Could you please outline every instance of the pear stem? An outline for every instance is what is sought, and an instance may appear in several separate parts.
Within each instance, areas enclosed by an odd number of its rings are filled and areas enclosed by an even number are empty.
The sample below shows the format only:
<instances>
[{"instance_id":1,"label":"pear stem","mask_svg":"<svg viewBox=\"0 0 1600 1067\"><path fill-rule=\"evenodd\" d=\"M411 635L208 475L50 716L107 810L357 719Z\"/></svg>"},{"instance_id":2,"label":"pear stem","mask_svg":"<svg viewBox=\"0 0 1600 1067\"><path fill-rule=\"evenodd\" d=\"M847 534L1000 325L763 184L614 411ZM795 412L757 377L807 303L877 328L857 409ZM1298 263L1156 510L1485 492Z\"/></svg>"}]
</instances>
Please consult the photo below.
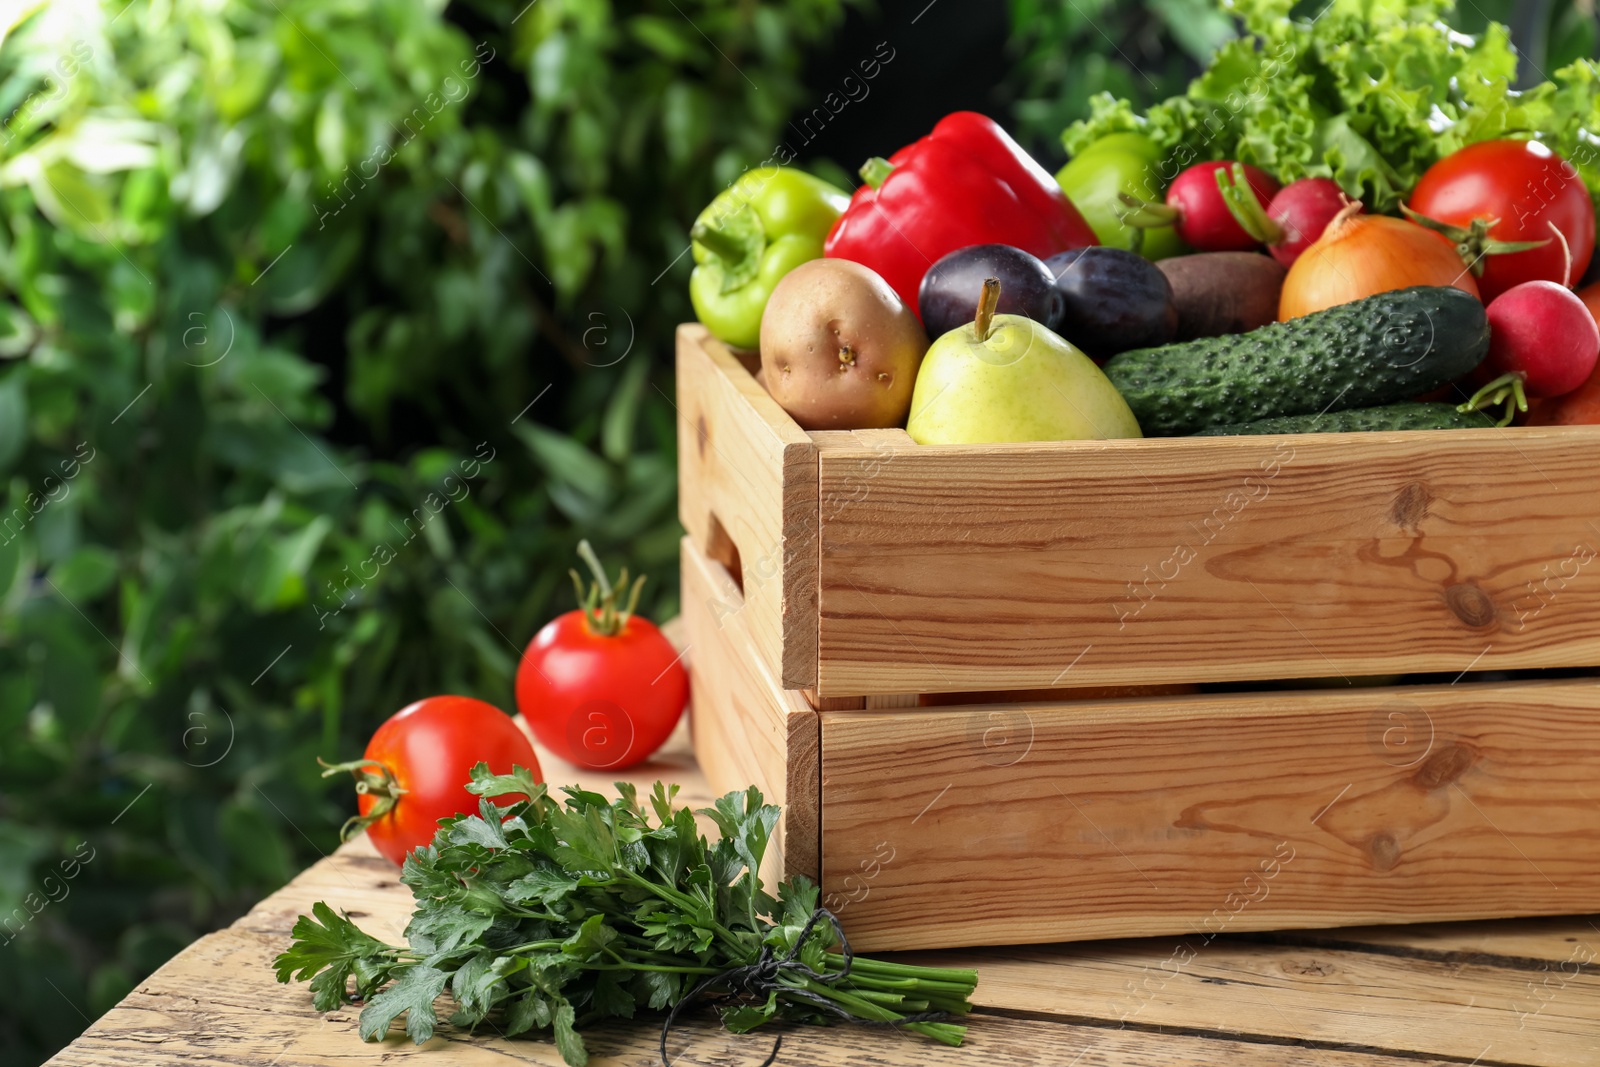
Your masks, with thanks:
<instances>
[{"instance_id":1,"label":"pear stem","mask_svg":"<svg viewBox=\"0 0 1600 1067\"><path fill-rule=\"evenodd\" d=\"M981 297L978 305L974 324L977 338L981 342L986 341L991 331L993 318L997 309L1001 288L999 280L991 276L983 282Z\"/></svg>"}]
</instances>

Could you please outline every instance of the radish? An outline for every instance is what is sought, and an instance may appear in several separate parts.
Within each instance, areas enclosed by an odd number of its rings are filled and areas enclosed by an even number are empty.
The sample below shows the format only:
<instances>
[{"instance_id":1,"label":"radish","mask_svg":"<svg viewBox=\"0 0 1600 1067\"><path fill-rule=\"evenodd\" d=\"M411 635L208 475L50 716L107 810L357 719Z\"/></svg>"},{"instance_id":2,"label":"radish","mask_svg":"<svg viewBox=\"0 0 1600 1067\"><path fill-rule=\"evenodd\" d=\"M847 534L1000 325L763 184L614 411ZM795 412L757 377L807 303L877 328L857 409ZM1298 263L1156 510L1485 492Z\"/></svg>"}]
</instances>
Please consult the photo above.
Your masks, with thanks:
<instances>
[{"instance_id":1,"label":"radish","mask_svg":"<svg viewBox=\"0 0 1600 1067\"><path fill-rule=\"evenodd\" d=\"M1507 405L1500 425L1508 425L1517 410L1527 412L1527 396L1546 398L1564 395L1584 385L1600 360L1600 327L1582 300L1564 286L1548 280L1534 280L1510 288L1488 304L1487 313L1491 331L1490 351L1484 365L1496 377L1459 408L1463 411L1479 410L1503 403Z\"/></svg>"},{"instance_id":2,"label":"radish","mask_svg":"<svg viewBox=\"0 0 1600 1067\"><path fill-rule=\"evenodd\" d=\"M1196 250L1206 252L1256 250L1261 242L1244 229L1235 218L1219 185L1218 173L1238 170L1260 201L1271 201L1281 191L1278 182L1257 167L1226 161L1200 163L1187 169L1176 177L1167 191L1164 204L1155 204L1124 193L1120 197L1129 210L1119 217L1129 225L1142 229L1172 226L1179 237Z\"/></svg>"},{"instance_id":3,"label":"radish","mask_svg":"<svg viewBox=\"0 0 1600 1067\"><path fill-rule=\"evenodd\" d=\"M1219 170L1216 174L1217 184L1227 206L1240 227L1254 239L1267 246L1269 252L1285 266L1292 266L1302 253L1319 239L1330 223L1350 201L1336 181L1329 178L1305 178L1292 182L1271 199L1265 208L1238 165L1231 172Z\"/></svg>"}]
</instances>

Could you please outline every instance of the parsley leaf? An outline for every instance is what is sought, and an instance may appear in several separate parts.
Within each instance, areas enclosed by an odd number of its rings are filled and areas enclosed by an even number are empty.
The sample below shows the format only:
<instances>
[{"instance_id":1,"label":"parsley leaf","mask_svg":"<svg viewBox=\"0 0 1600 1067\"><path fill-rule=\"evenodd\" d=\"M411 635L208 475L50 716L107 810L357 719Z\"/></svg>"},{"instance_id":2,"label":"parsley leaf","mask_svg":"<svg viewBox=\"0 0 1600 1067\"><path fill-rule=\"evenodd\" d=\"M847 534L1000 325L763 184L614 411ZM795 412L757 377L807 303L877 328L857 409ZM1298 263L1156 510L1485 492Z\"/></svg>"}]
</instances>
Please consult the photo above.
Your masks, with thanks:
<instances>
[{"instance_id":1,"label":"parsley leaf","mask_svg":"<svg viewBox=\"0 0 1600 1067\"><path fill-rule=\"evenodd\" d=\"M318 1011L331 1011L343 1005L349 979L359 963L392 953L388 946L364 933L347 918L334 912L325 902L313 904L313 917L300 916L291 932L292 946L274 960L278 982L310 979L314 1005Z\"/></svg>"},{"instance_id":2,"label":"parsley leaf","mask_svg":"<svg viewBox=\"0 0 1600 1067\"><path fill-rule=\"evenodd\" d=\"M783 883L776 900L763 889L758 873L780 813L753 788L726 795L706 812L722 833L708 844L691 810L675 806L676 788L657 783L644 805L631 787L619 786L615 802L591 791L569 787L559 803L523 769L496 776L480 763L469 788L481 798L479 813L443 821L432 845L411 851L400 877L416 899L405 948L384 945L321 901L295 924L291 946L274 961L279 981L308 980L319 1010L343 1005L351 981L367 1002L358 1027L363 1038L381 1038L402 1015L411 1040L422 1043L436 1031L435 1001L448 989L456 1006L450 1024L468 1028L490 1019L504 1034L547 1033L568 1065L580 1067L588 1060L576 1023L633 1017L640 1008L671 1009L706 978L729 977L716 991L752 989L724 1003L724 1023L741 1032L778 1017L805 1024L832 1020L789 979L764 982L749 970L763 950L804 963L814 976L839 970L840 959L828 953L836 934L832 923L818 922L801 938L817 907L818 887L801 878ZM959 1044L963 1026L902 1016L927 1009L962 1014L976 979L975 973L860 960L849 978L832 980L835 1003L864 1019L892 1023L949 1044ZM514 792L528 797L498 808L487 799Z\"/></svg>"},{"instance_id":3,"label":"parsley leaf","mask_svg":"<svg viewBox=\"0 0 1600 1067\"><path fill-rule=\"evenodd\" d=\"M402 1014L406 1015L406 1034L418 1045L433 1037L436 1021L433 1002L443 991L451 976L449 972L425 965L415 965L404 970L397 981L372 999L362 1011L359 1018L359 1033L364 1040L378 1040L387 1032L393 1020Z\"/></svg>"},{"instance_id":4,"label":"parsley leaf","mask_svg":"<svg viewBox=\"0 0 1600 1067\"><path fill-rule=\"evenodd\" d=\"M575 1011L570 1003L562 1002L556 1011L553 1021L554 1036L557 1047L566 1063L572 1067L586 1067L588 1056L583 1040L574 1030Z\"/></svg>"}]
</instances>

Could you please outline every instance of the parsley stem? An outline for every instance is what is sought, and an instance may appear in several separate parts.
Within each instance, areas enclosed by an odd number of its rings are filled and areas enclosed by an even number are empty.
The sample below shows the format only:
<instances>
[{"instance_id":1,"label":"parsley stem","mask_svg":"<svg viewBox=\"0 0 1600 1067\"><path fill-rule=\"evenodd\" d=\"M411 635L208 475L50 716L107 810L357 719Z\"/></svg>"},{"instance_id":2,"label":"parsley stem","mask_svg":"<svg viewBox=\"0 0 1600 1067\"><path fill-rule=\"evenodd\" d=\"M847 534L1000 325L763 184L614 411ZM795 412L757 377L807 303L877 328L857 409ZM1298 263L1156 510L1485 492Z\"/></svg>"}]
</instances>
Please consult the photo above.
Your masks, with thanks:
<instances>
[{"instance_id":1,"label":"parsley stem","mask_svg":"<svg viewBox=\"0 0 1600 1067\"><path fill-rule=\"evenodd\" d=\"M723 973L724 968L643 964L623 963L614 964L589 964L582 968L587 971L617 971L621 970L692 974L705 976Z\"/></svg>"},{"instance_id":2,"label":"parsley stem","mask_svg":"<svg viewBox=\"0 0 1600 1067\"><path fill-rule=\"evenodd\" d=\"M859 957L853 960L852 977L865 973L875 973L897 978L908 977L920 980L931 980L955 983L969 989L976 986L979 977L976 970L928 967L912 964L904 964ZM837 970L843 965L844 959L840 954L828 953L826 959L830 970Z\"/></svg>"},{"instance_id":3,"label":"parsley stem","mask_svg":"<svg viewBox=\"0 0 1600 1067\"><path fill-rule=\"evenodd\" d=\"M609 946L606 946L603 951L617 961L618 966L604 965L594 965L585 969L594 970L617 970L621 969L667 973L680 973L706 975L720 973L718 969L709 967L677 964L631 963Z\"/></svg>"},{"instance_id":4,"label":"parsley stem","mask_svg":"<svg viewBox=\"0 0 1600 1067\"><path fill-rule=\"evenodd\" d=\"M846 991L805 976L798 987L832 1000L858 1017L866 1020L898 1024L904 1028L916 1031L948 1045L959 1045L966 1028L955 1024L932 1022L906 1022L902 1014Z\"/></svg>"},{"instance_id":5,"label":"parsley stem","mask_svg":"<svg viewBox=\"0 0 1600 1067\"><path fill-rule=\"evenodd\" d=\"M704 907L704 902L678 891L671 887L652 882L627 868L619 868L618 872L637 885L691 913L696 913ZM713 919L707 919L704 925L725 940L728 946L742 955L749 947L745 939L740 937Z\"/></svg>"}]
</instances>

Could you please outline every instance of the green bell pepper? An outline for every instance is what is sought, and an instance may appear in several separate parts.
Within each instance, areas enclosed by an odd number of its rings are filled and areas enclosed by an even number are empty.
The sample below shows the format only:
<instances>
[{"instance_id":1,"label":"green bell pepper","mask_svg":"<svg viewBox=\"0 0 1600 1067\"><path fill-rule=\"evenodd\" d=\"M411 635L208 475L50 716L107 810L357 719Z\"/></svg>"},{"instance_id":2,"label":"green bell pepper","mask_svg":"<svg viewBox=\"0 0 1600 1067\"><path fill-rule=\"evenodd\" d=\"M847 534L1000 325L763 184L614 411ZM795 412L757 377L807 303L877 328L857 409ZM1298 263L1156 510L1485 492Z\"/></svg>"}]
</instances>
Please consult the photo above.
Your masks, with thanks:
<instances>
[{"instance_id":1,"label":"green bell pepper","mask_svg":"<svg viewBox=\"0 0 1600 1067\"><path fill-rule=\"evenodd\" d=\"M758 344L762 313L775 286L792 268L823 255L824 239L850 199L839 188L798 170L769 166L747 171L703 210L690 230L695 267L690 277L690 298L698 318L716 338L736 348L755 349Z\"/></svg>"},{"instance_id":2,"label":"green bell pepper","mask_svg":"<svg viewBox=\"0 0 1600 1067\"><path fill-rule=\"evenodd\" d=\"M1163 191L1155 168L1162 154L1153 140L1142 134L1128 132L1109 135L1092 143L1057 172L1057 182L1095 232L1102 245L1136 251L1152 261L1183 253L1187 249L1171 227L1142 230L1124 224L1118 214L1123 210L1118 193L1127 192L1143 200L1161 202Z\"/></svg>"}]
</instances>

